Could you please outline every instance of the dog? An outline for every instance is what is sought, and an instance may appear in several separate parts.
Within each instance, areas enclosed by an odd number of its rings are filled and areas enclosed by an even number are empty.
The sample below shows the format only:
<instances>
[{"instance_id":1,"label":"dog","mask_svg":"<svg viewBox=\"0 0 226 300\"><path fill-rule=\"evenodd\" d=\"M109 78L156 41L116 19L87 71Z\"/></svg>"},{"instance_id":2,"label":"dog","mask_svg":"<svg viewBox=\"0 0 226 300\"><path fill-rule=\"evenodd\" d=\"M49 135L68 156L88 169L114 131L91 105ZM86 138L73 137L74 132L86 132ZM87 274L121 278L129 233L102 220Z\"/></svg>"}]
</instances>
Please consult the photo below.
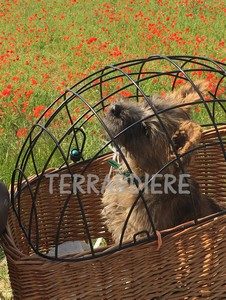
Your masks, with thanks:
<instances>
[{"instance_id":1,"label":"dog","mask_svg":"<svg viewBox=\"0 0 226 300\"><path fill-rule=\"evenodd\" d=\"M194 178L190 177L186 179L186 188L183 194L179 193L181 182L179 177L185 173L191 161L193 154L193 150L201 141L202 129L200 125L190 119L191 105L185 105L200 100L199 96L191 84L187 83L177 90L168 94L164 97L154 96L144 100L140 103L131 102L127 99L120 100L111 106L105 118L105 123L111 136L124 154L125 160L116 171L106 188L102 198L103 209L102 215L115 243L133 241L137 234L142 238L153 233L153 224L156 230L164 230L192 220L196 217L200 218L226 209L222 205L206 195L201 193L198 184ZM155 183L159 188L158 193L153 193L150 184L153 180L144 185L143 178L148 175L148 178L156 177L158 173L158 179ZM199 81L194 84L202 95L206 95L208 83L204 81ZM174 182L169 191L165 192L166 176L174 177ZM128 173L135 175L136 180L128 180ZM125 232L122 237L123 227Z\"/></svg>"}]
</instances>

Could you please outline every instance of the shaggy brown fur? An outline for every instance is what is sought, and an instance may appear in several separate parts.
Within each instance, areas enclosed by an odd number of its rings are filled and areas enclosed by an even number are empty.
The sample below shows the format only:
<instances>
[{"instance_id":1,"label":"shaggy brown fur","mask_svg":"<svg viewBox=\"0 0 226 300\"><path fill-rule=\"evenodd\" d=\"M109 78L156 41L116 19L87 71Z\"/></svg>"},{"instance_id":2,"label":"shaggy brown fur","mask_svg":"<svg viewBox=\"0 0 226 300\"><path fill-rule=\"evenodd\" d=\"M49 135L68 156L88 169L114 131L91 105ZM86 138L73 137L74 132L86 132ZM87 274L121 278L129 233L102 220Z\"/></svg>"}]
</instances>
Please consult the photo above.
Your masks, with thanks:
<instances>
[{"instance_id":1,"label":"shaggy brown fur","mask_svg":"<svg viewBox=\"0 0 226 300\"><path fill-rule=\"evenodd\" d=\"M162 170L161 174L171 174L175 176L176 180L173 186L177 192L164 193L164 180L158 180L159 190L163 191L163 194L153 194L150 188L146 188L143 195L157 231L173 227L190 220L194 219L194 207L191 200L190 191L193 196L197 216L202 217L223 210L223 208L214 200L200 193L198 184L193 178L189 178L188 182L190 186L187 190L188 194L181 194L178 192L179 186L179 177L181 166L183 167L185 174L192 155L185 154L199 143L202 131L200 126L191 120L189 116L190 106L184 106L180 108L172 108L173 106L183 103L196 101L200 98L190 84L186 84L181 89L169 94L163 99L156 97L150 99L154 105L159 114L160 121L154 113L149 104L144 103L138 104L132 103L127 100L121 101L112 106L106 118L106 123L109 130L113 137L116 137L116 142L125 149L125 155L130 167L135 174L141 178L147 174L151 176L157 172L178 155L182 157L180 165L177 160ZM124 236L123 241L127 241L132 240L135 234L142 231L147 231L152 234L152 229L149 218L142 199L139 195L139 190L143 188L143 183L139 182L139 188L134 184L129 183L127 178L122 173L128 169L123 165L121 170L112 178L103 196L102 201L104 207L102 213L105 219L108 229L112 234L115 243L119 243L124 223L133 203L138 199L129 219ZM207 83L199 80L196 85L201 93L206 94ZM173 145L170 145L168 137L172 140ZM128 127L122 134L119 133ZM164 113L160 111L167 109Z\"/></svg>"}]
</instances>

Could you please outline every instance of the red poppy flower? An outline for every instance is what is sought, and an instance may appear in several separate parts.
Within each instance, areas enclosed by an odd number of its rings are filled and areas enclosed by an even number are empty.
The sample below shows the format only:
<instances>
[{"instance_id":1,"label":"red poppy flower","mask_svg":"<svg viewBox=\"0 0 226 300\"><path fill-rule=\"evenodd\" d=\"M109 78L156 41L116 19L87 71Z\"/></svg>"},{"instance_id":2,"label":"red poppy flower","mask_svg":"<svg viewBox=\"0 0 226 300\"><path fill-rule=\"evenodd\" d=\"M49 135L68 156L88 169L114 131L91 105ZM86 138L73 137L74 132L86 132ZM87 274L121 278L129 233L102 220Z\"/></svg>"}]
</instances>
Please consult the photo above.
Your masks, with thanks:
<instances>
[{"instance_id":1,"label":"red poppy flower","mask_svg":"<svg viewBox=\"0 0 226 300\"><path fill-rule=\"evenodd\" d=\"M27 98L28 98L33 94L33 90L29 90L25 92L26 99Z\"/></svg>"},{"instance_id":2,"label":"red poppy flower","mask_svg":"<svg viewBox=\"0 0 226 300\"><path fill-rule=\"evenodd\" d=\"M130 91L124 90L119 92L121 96L126 97L128 97L132 95L132 93Z\"/></svg>"},{"instance_id":3,"label":"red poppy flower","mask_svg":"<svg viewBox=\"0 0 226 300\"><path fill-rule=\"evenodd\" d=\"M113 48L113 49L110 54L112 55L110 56L117 57L119 56L122 55L122 53L118 47L117 47Z\"/></svg>"},{"instance_id":4,"label":"red poppy flower","mask_svg":"<svg viewBox=\"0 0 226 300\"><path fill-rule=\"evenodd\" d=\"M224 40L221 40L218 45L220 46L218 47L224 47L225 43Z\"/></svg>"},{"instance_id":5,"label":"red poppy flower","mask_svg":"<svg viewBox=\"0 0 226 300\"><path fill-rule=\"evenodd\" d=\"M25 113L28 107L29 103L28 101L24 101L22 104L22 109L20 110L24 113Z\"/></svg>"},{"instance_id":6,"label":"red poppy flower","mask_svg":"<svg viewBox=\"0 0 226 300\"><path fill-rule=\"evenodd\" d=\"M39 118L43 112L46 108L46 106L42 105L40 105L36 107L33 109L33 115L35 118Z\"/></svg>"},{"instance_id":7,"label":"red poppy flower","mask_svg":"<svg viewBox=\"0 0 226 300\"><path fill-rule=\"evenodd\" d=\"M37 85L38 81L37 83L37 80L32 77L30 80L32 85Z\"/></svg>"},{"instance_id":8,"label":"red poppy flower","mask_svg":"<svg viewBox=\"0 0 226 300\"><path fill-rule=\"evenodd\" d=\"M92 37L87 40L87 44L90 44L96 41L98 39L96 37Z\"/></svg>"},{"instance_id":9,"label":"red poppy flower","mask_svg":"<svg viewBox=\"0 0 226 300\"><path fill-rule=\"evenodd\" d=\"M2 90L1 94L3 94L1 95L5 97L10 96L11 92L11 88L7 88L9 87L5 88L6 89Z\"/></svg>"},{"instance_id":10,"label":"red poppy flower","mask_svg":"<svg viewBox=\"0 0 226 300\"><path fill-rule=\"evenodd\" d=\"M27 128L23 127L25 128L19 128L16 133L16 135L18 138L22 138L26 136L27 134Z\"/></svg>"},{"instance_id":11,"label":"red poppy flower","mask_svg":"<svg viewBox=\"0 0 226 300\"><path fill-rule=\"evenodd\" d=\"M15 76L11 79L16 82L19 81L19 77L17 76Z\"/></svg>"}]
</instances>

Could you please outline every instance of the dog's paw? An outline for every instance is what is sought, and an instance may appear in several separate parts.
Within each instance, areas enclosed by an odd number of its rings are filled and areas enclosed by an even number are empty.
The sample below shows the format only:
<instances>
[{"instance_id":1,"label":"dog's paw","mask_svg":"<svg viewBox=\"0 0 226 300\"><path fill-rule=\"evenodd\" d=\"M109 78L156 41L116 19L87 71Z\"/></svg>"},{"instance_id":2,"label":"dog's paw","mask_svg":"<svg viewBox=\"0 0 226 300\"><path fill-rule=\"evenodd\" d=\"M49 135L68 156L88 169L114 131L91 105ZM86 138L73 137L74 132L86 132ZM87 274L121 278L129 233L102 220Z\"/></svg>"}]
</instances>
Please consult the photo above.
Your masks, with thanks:
<instances>
[{"instance_id":1,"label":"dog's paw","mask_svg":"<svg viewBox=\"0 0 226 300\"><path fill-rule=\"evenodd\" d=\"M190 120L186 120L186 121L180 123L179 129L176 131L172 138L172 140L176 154L171 148L171 159L175 159L177 155L179 156L182 163L184 164L189 163L192 152L192 151L199 143L201 139L202 133L202 129L200 125Z\"/></svg>"}]
</instances>

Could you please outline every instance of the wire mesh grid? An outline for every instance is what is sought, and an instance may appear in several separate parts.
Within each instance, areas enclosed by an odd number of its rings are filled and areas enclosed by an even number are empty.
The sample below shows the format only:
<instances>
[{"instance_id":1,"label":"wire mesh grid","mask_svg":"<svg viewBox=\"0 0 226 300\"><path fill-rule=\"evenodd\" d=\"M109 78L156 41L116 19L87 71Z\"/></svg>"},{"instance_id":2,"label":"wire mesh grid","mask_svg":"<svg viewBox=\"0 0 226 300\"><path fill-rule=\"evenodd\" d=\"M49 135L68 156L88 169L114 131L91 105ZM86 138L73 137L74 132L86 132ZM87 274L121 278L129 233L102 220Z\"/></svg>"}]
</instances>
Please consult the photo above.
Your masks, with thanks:
<instances>
[{"instance_id":1,"label":"wire mesh grid","mask_svg":"<svg viewBox=\"0 0 226 300\"><path fill-rule=\"evenodd\" d=\"M138 187L138 196L127 215L122 231L119 244L112 247L112 240L100 216L101 206L100 202L102 184L110 169L107 161L110 156L112 143L131 174L132 170L116 138L137 124L132 124L117 135L113 136L106 125L104 119L105 112L111 104L121 97L139 102L142 97L152 109L154 113L145 118L157 117L158 121L162 122L161 116L166 110L157 111L149 96L164 91L174 90L176 86L189 82L201 99L195 103L179 104L169 109L190 105L194 106L193 112L195 118L198 114L204 128L214 128L217 139L205 144L201 144L190 152L204 148L208 151L213 145L218 145L223 158L226 162L225 140L220 133L220 126L225 125L226 107L226 101L224 88L226 73L224 63L202 57L186 56L165 56L155 55L144 59L138 59L108 66L85 78L66 91L50 105L31 129L21 150L12 176L11 193L12 206L24 236L30 246L30 252L35 253L50 259L72 261L90 259L129 247L135 243L144 242L136 240L136 234L132 243L123 243L124 234L130 217L139 198L143 201L148 217L153 229L153 235L147 234L145 241L156 240L156 229L143 195L143 190ZM83 193L78 189L74 194L73 187L75 172L77 176L88 176L102 173L95 195L92 190ZM76 241L83 242L88 246L84 252L62 258L59 254L59 245L66 241ZM149 183L169 165L177 161L180 169L184 173L181 157L177 154L172 141L166 130L167 139L174 151L175 159L170 161L153 176L149 178ZM208 99L204 97L195 84L197 78L207 79L210 83ZM62 196L59 182L63 178L68 189ZM194 224L198 223L192 191L190 195L194 208ZM102 239L102 248L96 247L97 239ZM107 158L98 165L99 159ZM53 249L53 255L47 254ZM142 118L139 122L146 120ZM52 186L50 190L50 181Z\"/></svg>"}]
</instances>

